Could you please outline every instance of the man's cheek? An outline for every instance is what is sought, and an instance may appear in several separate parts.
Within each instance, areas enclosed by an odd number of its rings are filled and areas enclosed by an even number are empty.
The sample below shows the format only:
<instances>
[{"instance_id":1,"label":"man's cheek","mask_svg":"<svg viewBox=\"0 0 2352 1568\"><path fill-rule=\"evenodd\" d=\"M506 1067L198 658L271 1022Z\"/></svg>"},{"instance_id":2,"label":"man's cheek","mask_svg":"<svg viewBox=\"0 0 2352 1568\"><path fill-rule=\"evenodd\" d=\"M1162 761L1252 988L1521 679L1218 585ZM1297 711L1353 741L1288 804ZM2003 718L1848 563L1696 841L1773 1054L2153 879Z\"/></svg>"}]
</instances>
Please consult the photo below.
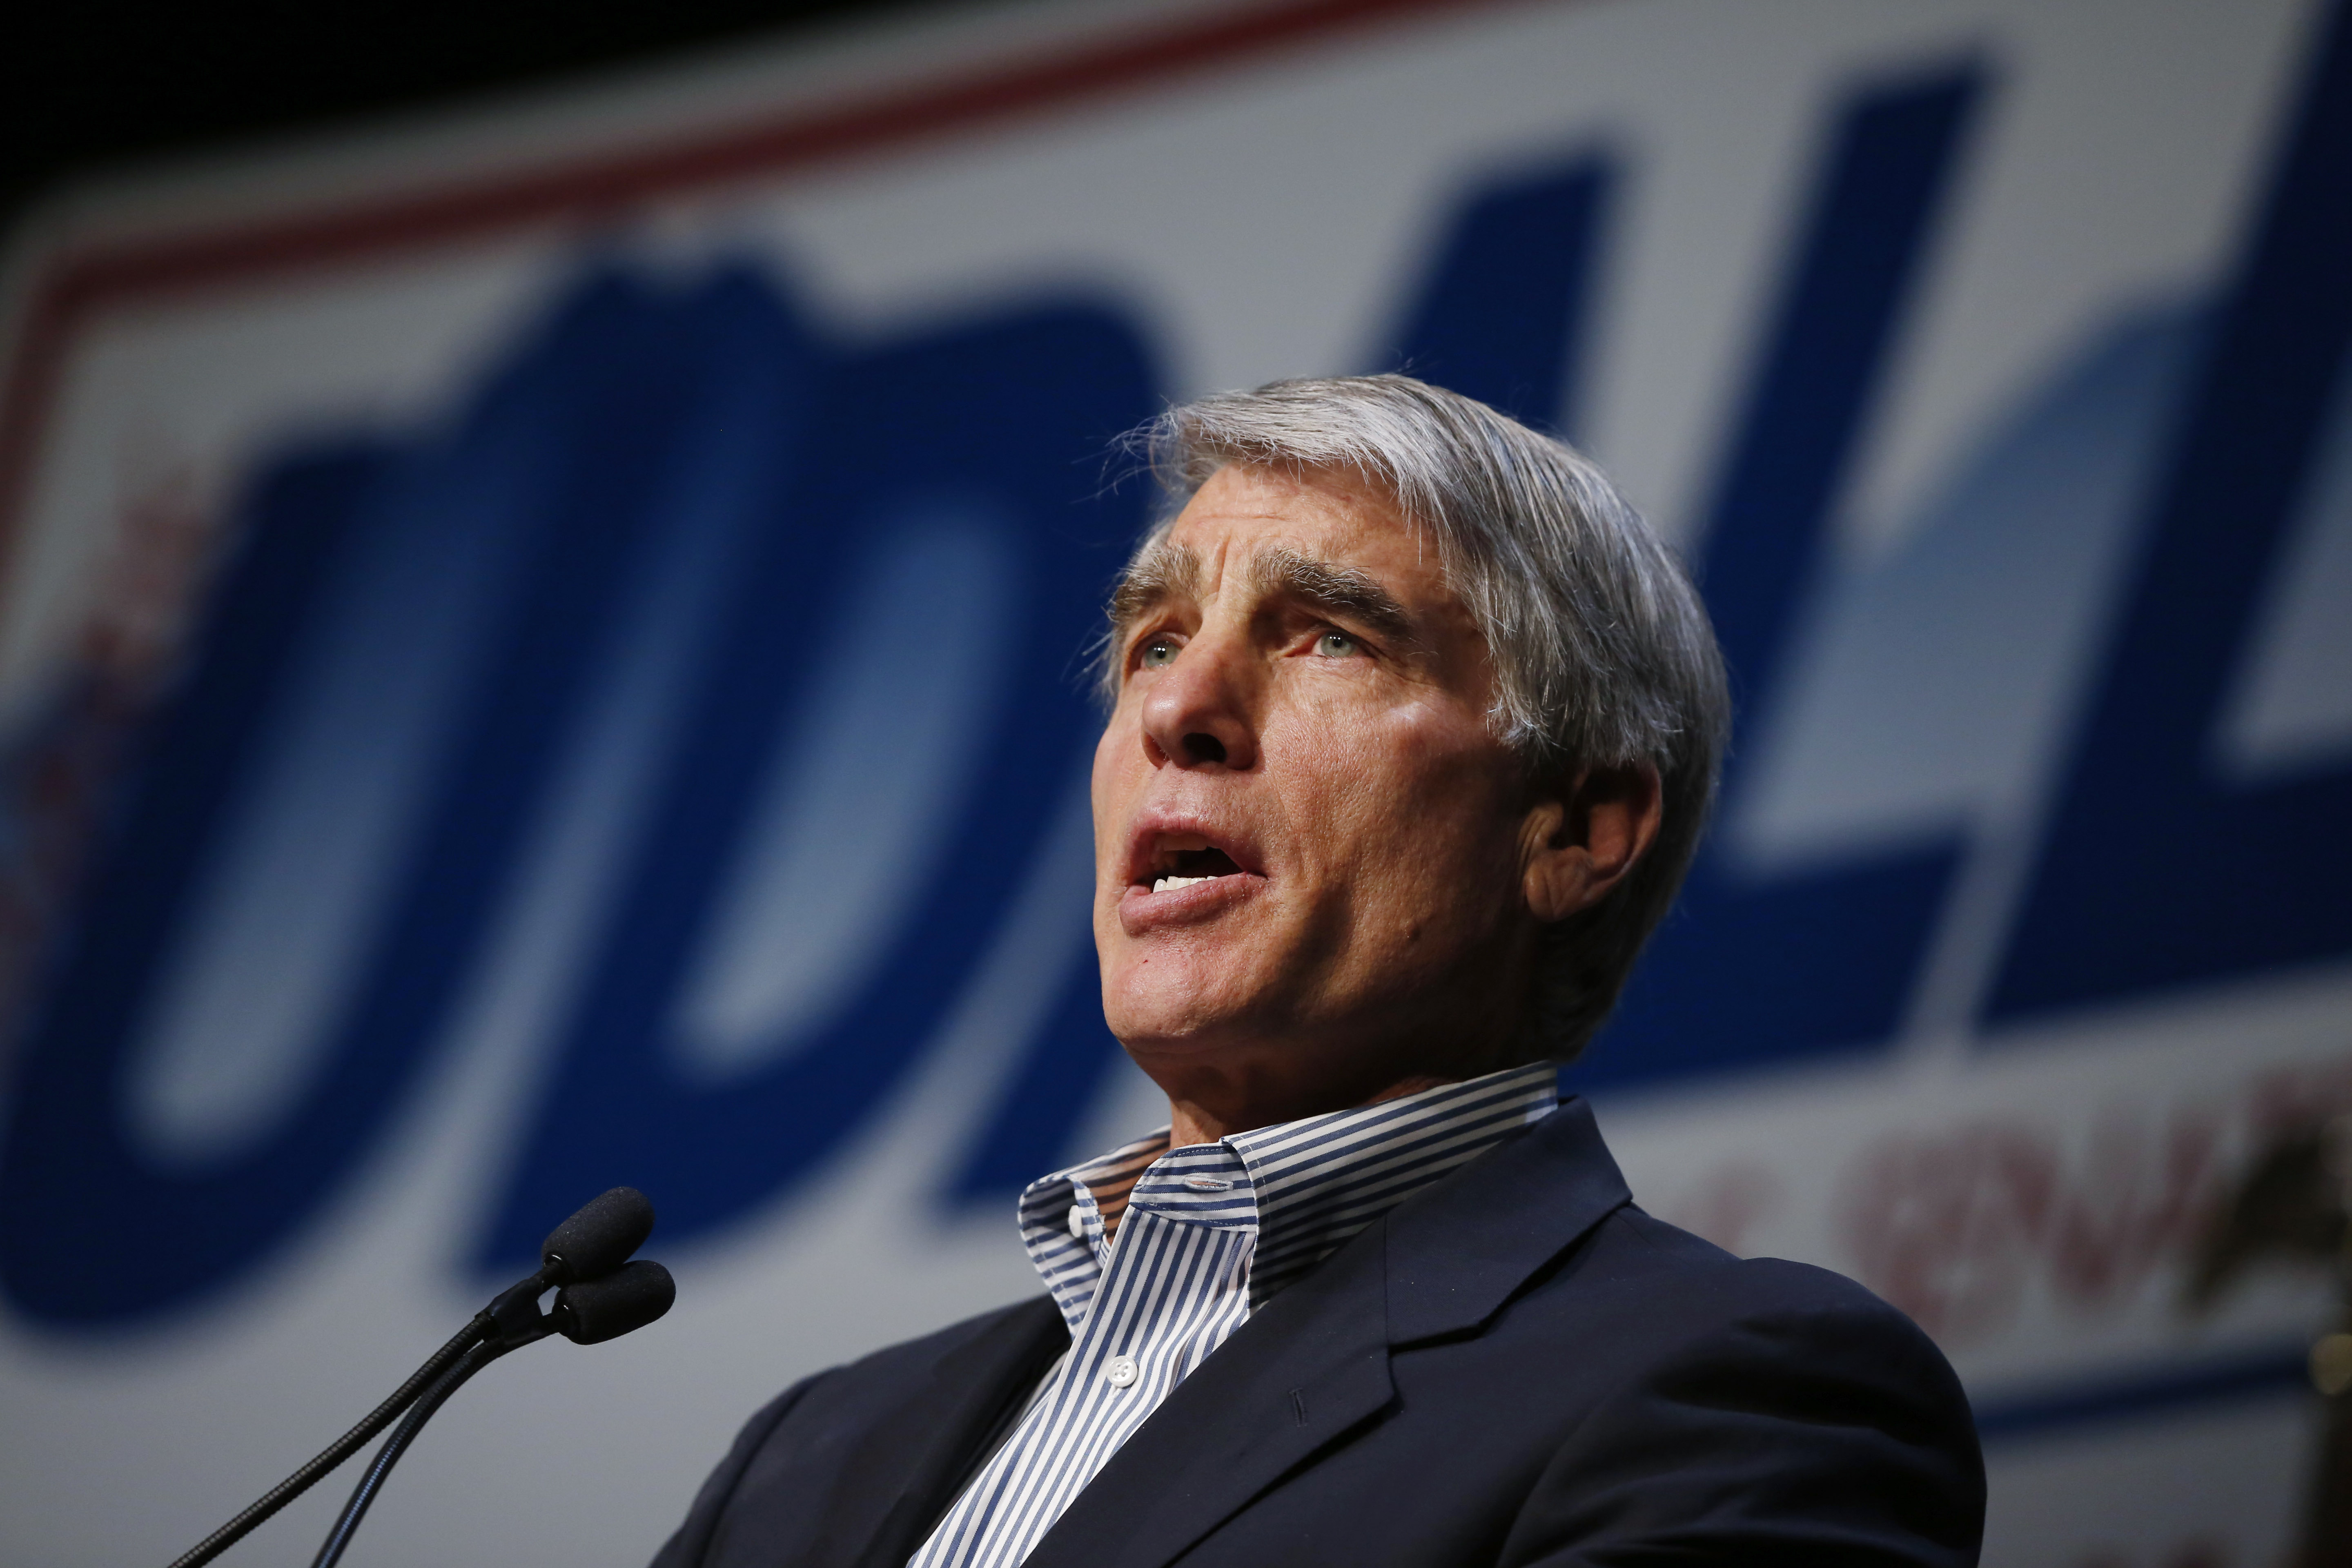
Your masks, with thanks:
<instances>
[{"instance_id":1,"label":"man's cheek","mask_svg":"<svg viewBox=\"0 0 2352 1568\"><path fill-rule=\"evenodd\" d=\"M1401 757L1427 757L1457 752L1485 738L1484 718L1461 702L1446 697L1415 693L1381 705L1371 725L1356 725L1358 731L1377 731L1381 748Z\"/></svg>"}]
</instances>

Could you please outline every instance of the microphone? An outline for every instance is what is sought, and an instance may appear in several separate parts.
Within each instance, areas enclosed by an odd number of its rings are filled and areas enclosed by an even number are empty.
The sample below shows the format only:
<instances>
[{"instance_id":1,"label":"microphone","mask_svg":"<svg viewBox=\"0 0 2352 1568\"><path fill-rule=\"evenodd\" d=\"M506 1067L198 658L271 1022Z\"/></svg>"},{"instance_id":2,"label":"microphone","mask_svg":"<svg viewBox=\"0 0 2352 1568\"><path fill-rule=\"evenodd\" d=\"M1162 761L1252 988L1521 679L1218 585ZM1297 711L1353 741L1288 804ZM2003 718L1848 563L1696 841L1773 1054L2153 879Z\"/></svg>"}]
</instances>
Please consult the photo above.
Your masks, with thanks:
<instances>
[{"instance_id":1,"label":"microphone","mask_svg":"<svg viewBox=\"0 0 2352 1568\"><path fill-rule=\"evenodd\" d=\"M655 1225L655 1213L648 1200L634 1187L615 1187L589 1202L549 1234L541 1246L541 1277L548 1284L563 1285L598 1279L619 1268L648 1237Z\"/></svg>"},{"instance_id":2,"label":"microphone","mask_svg":"<svg viewBox=\"0 0 2352 1568\"><path fill-rule=\"evenodd\" d=\"M313 1563L315 1568L332 1568L390 1471L428 1418L469 1378L497 1358L558 1332L580 1344L600 1343L641 1328L664 1315L675 1300L675 1283L666 1268L649 1260L628 1261L655 1226L654 1208L641 1193L623 1186L600 1194L553 1229L542 1244L541 1269L501 1292L366 1418L170 1566L194 1568L211 1562L331 1472L397 1418L401 1422L362 1478ZM560 1287L552 1310L541 1312L537 1301L551 1287Z\"/></svg>"},{"instance_id":3,"label":"microphone","mask_svg":"<svg viewBox=\"0 0 2352 1568\"><path fill-rule=\"evenodd\" d=\"M605 1277L570 1286L560 1293L550 1316L557 1331L579 1345L601 1343L643 1327L664 1315L675 1300L676 1286L667 1268L649 1259L628 1262Z\"/></svg>"}]
</instances>

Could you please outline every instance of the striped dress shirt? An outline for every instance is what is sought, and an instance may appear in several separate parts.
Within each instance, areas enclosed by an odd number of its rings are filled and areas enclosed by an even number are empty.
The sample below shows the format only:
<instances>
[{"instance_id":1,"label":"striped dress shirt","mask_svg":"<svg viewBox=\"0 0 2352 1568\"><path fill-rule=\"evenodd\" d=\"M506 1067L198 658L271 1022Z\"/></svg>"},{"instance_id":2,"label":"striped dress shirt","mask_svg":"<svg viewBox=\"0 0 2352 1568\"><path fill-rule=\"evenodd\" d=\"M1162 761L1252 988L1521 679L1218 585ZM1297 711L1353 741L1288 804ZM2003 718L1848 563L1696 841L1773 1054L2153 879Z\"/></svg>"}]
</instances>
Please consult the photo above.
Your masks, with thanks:
<instances>
[{"instance_id":1,"label":"striped dress shirt","mask_svg":"<svg viewBox=\"0 0 2352 1568\"><path fill-rule=\"evenodd\" d=\"M1029 1185L1018 1205L1023 1240L1072 1331L1072 1348L1045 1378L1023 1415L910 1560L908 1568L1011 1568L1024 1560L1104 1464L1178 1384L1267 1300L1404 1199L1556 1108L1556 1068L1542 1062L1365 1107L1231 1135L1215 1142L1170 1149L1168 1130Z\"/></svg>"}]
</instances>

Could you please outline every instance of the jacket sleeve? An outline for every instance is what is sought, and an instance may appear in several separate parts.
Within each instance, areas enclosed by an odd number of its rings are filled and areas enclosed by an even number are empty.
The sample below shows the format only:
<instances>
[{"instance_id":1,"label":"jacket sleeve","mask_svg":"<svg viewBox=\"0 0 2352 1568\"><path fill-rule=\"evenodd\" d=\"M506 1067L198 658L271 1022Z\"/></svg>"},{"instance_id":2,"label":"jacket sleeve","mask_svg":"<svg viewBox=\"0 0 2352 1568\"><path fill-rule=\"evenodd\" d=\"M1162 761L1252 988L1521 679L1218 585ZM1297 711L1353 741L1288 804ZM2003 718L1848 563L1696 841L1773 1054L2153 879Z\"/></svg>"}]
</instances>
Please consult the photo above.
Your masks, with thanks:
<instances>
[{"instance_id":1,"label":"jacket sleeve","mask_svg":"<svg viewBox=\"0 0 2352 1568\"><path fill-rule=\"evenodd\" d=\"M1546 1468L1511 1531L1499 1562L1508 1568L1661 1568L1666 1564L1805 1564L1809 1568L1964 1568L1977 1562L1986 1498L1982 1463L1965 1395L1942 1354L1908 1319L1853 1288L1843 1301L1754 1313L1701 1336L1645 1369L1591 1412Z\"/></svg>"},{"instance_id":2,"label":"jacket sleeve","mask_svg":"<svg viewBox=\"0 0 2352 1568\"><path fill-rule=\"evenodd\" d=\"M730 1450L700 1488L687 1517L654 1559L651 1568L695 1568L708 1560L719 1522L753 1457L793 1408L826 1373L816 1374L793 1386L753 1415L740 1432Z\"/></svg>"}]
</instances>

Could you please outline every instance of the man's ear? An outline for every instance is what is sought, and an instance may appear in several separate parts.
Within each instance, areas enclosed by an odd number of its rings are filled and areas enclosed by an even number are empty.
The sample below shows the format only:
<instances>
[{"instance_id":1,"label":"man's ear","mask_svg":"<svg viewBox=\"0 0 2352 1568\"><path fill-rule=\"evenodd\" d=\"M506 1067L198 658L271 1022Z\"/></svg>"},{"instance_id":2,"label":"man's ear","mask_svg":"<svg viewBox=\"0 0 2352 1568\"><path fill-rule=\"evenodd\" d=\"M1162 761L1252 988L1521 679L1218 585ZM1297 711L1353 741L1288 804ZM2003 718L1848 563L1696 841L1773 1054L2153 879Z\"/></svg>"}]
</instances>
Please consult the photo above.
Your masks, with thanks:
<instances>
[{"instance_id":1,"label":"man's ear","mask_svg":"<svg viewBox=\"0 0 2352 1568\"><path fill-rule=\"evenodd\" d=\"M1524 896L1530 912L1542 922L1557 921L1598 903L1622 882L1654 841L1662 820L1662 789L1655 765L1643 763L1619 767L1582 770L1563 783L1563 788L1538 795L1523 818L1521 838Z\"/></svg>"}]
</instances>

